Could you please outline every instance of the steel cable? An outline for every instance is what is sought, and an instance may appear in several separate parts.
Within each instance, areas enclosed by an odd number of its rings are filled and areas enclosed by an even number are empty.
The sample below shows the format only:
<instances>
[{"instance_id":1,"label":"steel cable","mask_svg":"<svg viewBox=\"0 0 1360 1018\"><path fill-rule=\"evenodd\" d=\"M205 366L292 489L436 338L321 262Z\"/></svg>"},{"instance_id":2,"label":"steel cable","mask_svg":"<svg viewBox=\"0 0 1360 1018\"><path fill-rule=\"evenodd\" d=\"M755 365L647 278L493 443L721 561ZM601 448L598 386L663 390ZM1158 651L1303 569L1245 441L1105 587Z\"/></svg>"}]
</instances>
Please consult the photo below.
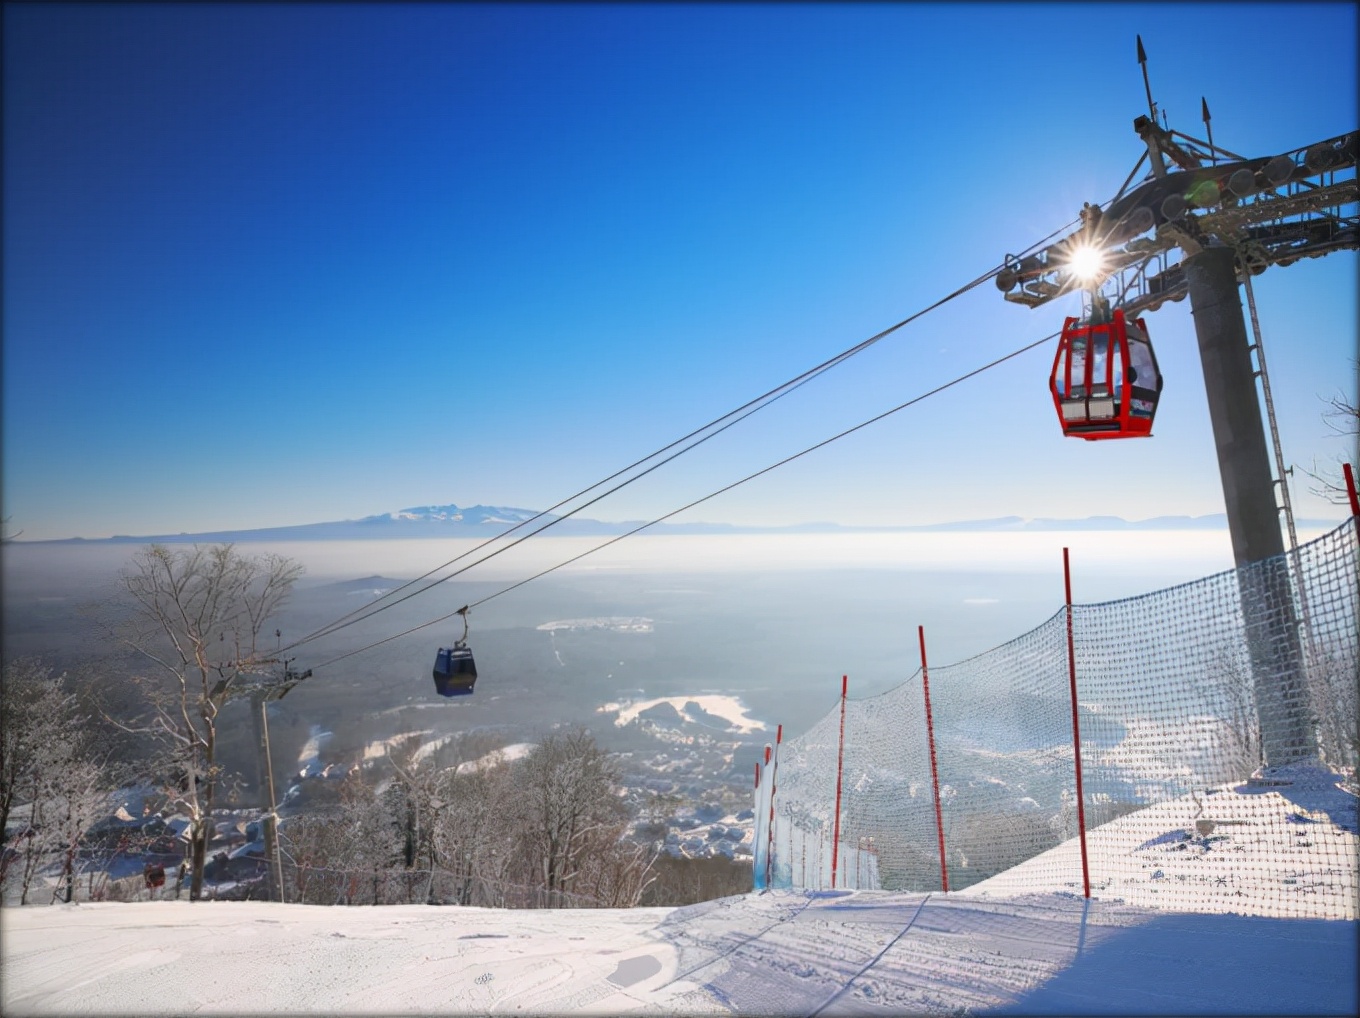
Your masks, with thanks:
<instances>
[{"instance_id":1,"label":"steel cable","mask_svg":"<svg viewBox=\"0 0 1360 1018\"><path fill-rule=\"evenodd\" d=\"M955 378L911 399L757 471L641 525L467 605L467 610L477 607L660 523L867 427L1057 338L1055 332ZM460 609L330 659L313 667L318 669L451 619L465 610Z\"/></svg>"},{"instance_id":2,"label":"steel cable","mask_svg":"<svg viewBox=\"0 0 1360 1018\"><path fill-rule=\"evenodd\" d=\"M282 648L280 654L339 631L433 588L543 532L602 500L710 439L923 316L996 276L1004 266L997 266L917 312L810 369L597 482L426 572ZM398 598L393 596L528 526L600 487L625 475L678 446L682 447L592 499L547 522L458 570ZM1075 221L1053 232L1027 249L1022 256L1075 225Z\"/></svg>"}]
</instances>

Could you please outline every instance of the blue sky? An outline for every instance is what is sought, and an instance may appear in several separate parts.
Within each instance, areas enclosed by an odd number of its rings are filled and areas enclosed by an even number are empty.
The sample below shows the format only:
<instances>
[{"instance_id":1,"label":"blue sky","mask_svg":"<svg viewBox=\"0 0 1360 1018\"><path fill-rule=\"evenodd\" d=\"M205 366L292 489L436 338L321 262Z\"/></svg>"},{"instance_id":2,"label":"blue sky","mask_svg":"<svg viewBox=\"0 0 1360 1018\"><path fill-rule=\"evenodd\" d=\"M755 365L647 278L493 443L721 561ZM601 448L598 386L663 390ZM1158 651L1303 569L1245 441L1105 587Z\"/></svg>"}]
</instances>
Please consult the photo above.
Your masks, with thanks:
<instances>
[{"instance_id":1,"label":"blue sky","mask_svg":"<svg viewBox=\"0 0 1360 1018\"><path fill-rule=\"evenodd\" d=\"M1143 34L1155 97L1176 128L1202 137L1198 100L1208 96L1216 142L1247 155L1273 154L1357 128L1356 6L1186 5L255 5L5 6L3 515L28 538L156 533L310 523L448 501L543 508L932 302L1115 194L1141 152L1130 122L1146 108L1133 37ZM700 508L688 518L781 524L808 520L900 524L993 516L1202 515L1223 508L1188 300L1148 318L1167 382L1152 441L1089 443L1061 438L1047 391L1050 348L1020 358ZM587 514L608 520L653 517L1058 329L1076 298L1031 310L1008 304L988 282ZM1322 420L1326 398L1356 390L1356 260L1349 252L1269 270L1255 282L1286 458L1308 469L1350 451ZM1299 515L1341 518L1299 479L1293 490ZM1281 33L1310 40L1304 52L1280 45Z\"/></svg>"}]
</instances>

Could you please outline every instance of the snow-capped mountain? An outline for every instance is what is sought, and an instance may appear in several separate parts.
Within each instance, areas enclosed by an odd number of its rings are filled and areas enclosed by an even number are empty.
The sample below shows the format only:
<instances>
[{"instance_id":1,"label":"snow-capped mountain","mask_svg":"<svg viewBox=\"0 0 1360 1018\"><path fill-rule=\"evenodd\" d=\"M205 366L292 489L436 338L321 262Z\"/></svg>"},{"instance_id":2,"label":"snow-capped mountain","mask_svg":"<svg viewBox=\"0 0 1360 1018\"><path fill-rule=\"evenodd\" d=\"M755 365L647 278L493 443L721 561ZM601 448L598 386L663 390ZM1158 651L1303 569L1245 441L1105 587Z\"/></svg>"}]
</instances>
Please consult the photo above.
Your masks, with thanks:
<instances>
[{"instance_id":1,"label":"snow-capped mountain","mask_svg":"<svg viewBox=\"0 0 1360 1018\"><path fill-rule=\"evenodd\" d=\"M455 523L511 525L525 521L538 515L536 511L522 508L478 505L463 508L451 503L443 505L431 505L406 508L394 512L361 518L360 522L386 520L403 521L451 522Z\"/></svg>"},{"instance_id":2,"label":"snow-capped mountain","mask_svg":"<svg viewBox=\"0 0 1360 1018\"><path fill-rule=\"evenodd\" d=\"M484 537L500 533L539 515L534 509L476 504L465 508L451 503L411 507L355 519L242 530L96 538L90 541L138 543L228 542L443 537ZM845 525L834 523L810 523L770 526L705 522L665 522L651 527L651 534L744 534L895 533L969 531L990 532L1164 530L1225 530L1226 516L1219 514L1199 517L1160 517L1136 522L1108 516L1079 519L1022 518L1017 516L928 524L877 525ZM536 532L542 525L551 524L553 536L615 536L634 530L643 520L614 522L544 513L525 532ZM1301 529L1331 529L1338 521L1308 519L1295 521ZM86 538L73 538L16 544L84 542Z\"/></svg>"}]
</instances>

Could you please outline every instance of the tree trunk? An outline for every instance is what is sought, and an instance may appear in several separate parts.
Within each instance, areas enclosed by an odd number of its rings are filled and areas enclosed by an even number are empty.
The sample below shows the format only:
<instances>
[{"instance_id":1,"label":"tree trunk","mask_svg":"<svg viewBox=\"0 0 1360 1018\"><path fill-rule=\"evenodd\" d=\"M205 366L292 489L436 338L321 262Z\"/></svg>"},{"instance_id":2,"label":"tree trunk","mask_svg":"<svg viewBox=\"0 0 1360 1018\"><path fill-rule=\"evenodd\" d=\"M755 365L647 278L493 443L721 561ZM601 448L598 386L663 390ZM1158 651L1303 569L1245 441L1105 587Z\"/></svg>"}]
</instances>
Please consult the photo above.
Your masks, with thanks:
<instances>
[{"instance_id":1,"label":"tree trunk","mask_svg":"<svg viewBox=\"0 0 1360 1018\"><path fill-rule=\"evenodd\" d=\"M201 898L207 846L208 839L206 821L196 821L191 827L192 834L191 849L191 881L189 898L191 902L198 902Z\"/></svg>"},{"instance_id":2,"label":"tree trunk","mask_svg":"<svg viewBox=\"0 0 1360 1018\"><path fill-rule=\"evenodd\" d=\"M69 904L73 901L74 881L74 857L77 845L73 839L69 844L65 854L64 869L64 876L66 885L65 894L65 903Z\"/></svg>"}]
</instances>

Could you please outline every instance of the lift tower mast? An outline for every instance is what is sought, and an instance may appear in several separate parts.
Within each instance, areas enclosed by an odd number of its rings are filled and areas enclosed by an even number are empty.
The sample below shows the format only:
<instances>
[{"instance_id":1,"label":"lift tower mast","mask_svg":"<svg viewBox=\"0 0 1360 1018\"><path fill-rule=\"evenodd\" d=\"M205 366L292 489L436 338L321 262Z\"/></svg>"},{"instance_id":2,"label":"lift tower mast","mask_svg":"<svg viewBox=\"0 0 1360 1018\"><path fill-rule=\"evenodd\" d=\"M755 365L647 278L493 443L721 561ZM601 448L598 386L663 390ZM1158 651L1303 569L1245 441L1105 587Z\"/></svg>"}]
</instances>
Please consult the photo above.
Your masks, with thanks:
<instances>
[{"instance_id":1,"label":"lift tower mast","mask_svg":"<svg viewBox=\"0 0 1360 1018\"><path fill-rule=\"evenodd\" d=\"M1083 287L1129 316L1190 296L1235 561L1239 567L1262 564L1239 572L1266 762L1272 767L1315 756L1316 750L1301 672L1301 656L1267 445L1256 388L1256 370L1238 292L1239 281L1268 268L1359 246L1356 131L1273 156L1248 158L1174 130L1161 123L1148 86L1149 112L1132 123L1146 150L1101 218L1096 241L1102 267L1096 281L1080 280L1069 267L1077 250L1091 246L1090 230L1080 229L1027 259L1008 257L996 283L1007 300L1034 308ZM1138 57L1147 87L1146 54L1139 38ZM1139 185L1128 189L1146 161L1148 168ZM1207 101L1202 103L1205 126L1209 124Z\"/></svg>"}]
</instances>

